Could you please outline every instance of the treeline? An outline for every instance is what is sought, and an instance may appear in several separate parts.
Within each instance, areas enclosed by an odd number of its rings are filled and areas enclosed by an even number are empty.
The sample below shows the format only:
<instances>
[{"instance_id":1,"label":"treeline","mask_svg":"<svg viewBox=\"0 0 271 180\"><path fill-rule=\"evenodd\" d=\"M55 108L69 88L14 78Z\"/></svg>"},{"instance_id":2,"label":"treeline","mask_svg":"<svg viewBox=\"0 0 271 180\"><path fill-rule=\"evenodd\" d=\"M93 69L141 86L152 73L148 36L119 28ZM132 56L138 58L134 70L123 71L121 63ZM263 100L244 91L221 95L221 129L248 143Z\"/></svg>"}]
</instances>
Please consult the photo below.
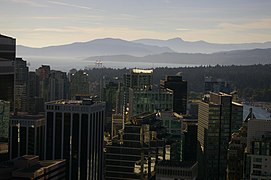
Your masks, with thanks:
<instances>
[{"instance_id":1,"label":"treeline","mask_svg":"<svg viewBox=\"0 0 271 180\"><path fill-rule=\"evenodd\" d=\"M203 92L204 88L204 77L211 76L216 79L222 79L231 83L233 88L238 91L239 96L247 100L252 101L260 101L271 102L271 64L265 65L257 64L259 65L239 66L234 65L230 66L222 66L218 65L214 66L187 67L172 68L164 67L154 69L154 83L159 84L160 80L165 78L166 75L176 75L177 73L182 75L184 80L188 80L188 90L196 92ZM89 70L90 81L94 81L99 80L104 76L108 78L119 77L121 79L124 73L129 73L129 69L119 69L104 68L100 69L95 69Z\"/></svg>"}]
</instances>

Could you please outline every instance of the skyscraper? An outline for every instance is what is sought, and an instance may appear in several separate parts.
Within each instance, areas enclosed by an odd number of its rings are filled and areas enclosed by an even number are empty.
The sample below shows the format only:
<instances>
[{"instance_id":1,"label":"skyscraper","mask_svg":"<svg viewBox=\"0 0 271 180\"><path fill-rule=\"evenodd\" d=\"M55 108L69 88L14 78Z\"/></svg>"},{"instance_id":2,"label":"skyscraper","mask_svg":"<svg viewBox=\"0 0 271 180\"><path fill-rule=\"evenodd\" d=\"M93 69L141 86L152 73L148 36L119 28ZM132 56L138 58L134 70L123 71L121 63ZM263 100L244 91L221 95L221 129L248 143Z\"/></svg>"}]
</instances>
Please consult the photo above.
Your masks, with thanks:
<instances>
[{"instance_id":1,"label":"skyscraper","mask_svg":"<svg viewBox=\"0 0 271 180\"><path fill-rule=\"evenodd\" d=\"M75 99L75 97L79 95L80 96L90 96L89 85L88 74L82 70L80 70L73 73L70 76L70 94L71 99Z\"/></svg>"},{"instance_id":2,"label":"skyscraper","mask_svg":"<svg viewBox=\"0 0 271 180\"><path fill-rule=\"evenodd\" d=\"M146 70L144 69L132 69L129 74L124 74L123 77L124 86L128 88L131 87L129 88L146 89L152 89L153 83L153 70L151 69Z\"/></svg>"},{"instance_id":3,"label":"skyscraper","mask_svg":"<svg viewBox=\"0 0 271 180\"><path fill-rule=\"evenodd\" d=\"M37 74L34 72L29 72L28 75L28 112L32 114L37 114L39 112L44 112L44 101L42 97L39 97L39 80Z\"/></svg>"},{"instance_id":4,"label":"skyscraper","mask_svg":"<svg viewBox=\"0 0 271 180\"><path fill-rule=\"evenodd\" d=\"M271 145L271 120L269 119L250 119L249 121L248 119L247 136L247 144L245 157L244 170L244 179L270 179L271 177L271 153L270 149Z\"/></svg>"},{"instance_id":5,"label":"skyscraper","mask_svg":"<svg viewBox=\"0 0 271 180\"><path fill-rule=\"evenodd\" d=\"M28 69L26 61L25 61L21 58L16 58L15 65L16 80L15 81L15 107L16 111L26 112L28 109L27 105L28 99Z\"/></svg>"},{"instance_id":6,"label":"skyscraper","mask_svg":"<svg viewBox=\"0 0 271 180\"><path fill-rule=\"evenodd\" d=\"M90 99L86 99L82 100L63 100L48 102L45 105L46 111L45 109L46 121L45 158L49 160L52 159L67 159L67 174L71 180L80 179L85 179L89 178L96 179L102 179L103 171L103 136L105 113L105 103L99 102L95 102Z\"/></svg>"},{"instance_id":7,"label":"skyscraper","mask_svg":"<svg viewBox=\"0 0 271 180\"><path fill-rule=\"evenodd\" d=\"M10 116L9 118L10 112L10 103L11 102L7 101L0 100L0 162L9 159L8 153L8 149L9 143L8 144L9 132L9 124Z\"/></svg>"},{"instance_id":8,"label":"skyscraper","mask_svg":"<svg viewBox=\"0 0 271 180\"><path fill-rule=\"evenodd\" d=\"M204 85L204 89L205 93L212 92L214 92L219 93L217 92L231 93L233 89L232 88L230 83L224 80L220 79L216 79L212 77L205 77Z\"/></svg>"},{"instance_id":9,"label":"skyscraper","mask_svg":"<svg viewBox=\"0 0 271 180\"><path fill-rule=\"evenodd\" d=\"M149 179L153 174L156 163L157 164L158 160L163 158L164 141L159 134L161 132L159 128L159 123L161 126L161 121L157 120L155 113L144 113L134 117L130 123L125 124L120 136L113 139L111 144L106 145L105 162L105 179L111 180L114 179Z\"/></svg>"},{"instance_id":10,"label":"skyscraper","mask_svg":"<svg viewBox=\"0 0 271 180\"><path fill-rule=\"evenodd\" d=\"M199 149L201 152L199 159L201 159L199 168L201 172L199 172L203 178L214 179L226 179L227 157L227 151L229 142L231 138L231 134L236 131L241 127L243 118L242 105L232 102L232 96L227 94L221 93L211 93L210 98L206 101L200 102L199 106L198 129L198 133Z\"/></svg>"},{"instance_id":11,"label":"skyscraper","mask_svg":"<svg viewBox=\"0 0 271 180\"><path fill-rule=\"evenodd\" d=\"M119 86L118 91L122 97L118 97L119 101L120 102L117 102L118 105L117 110L121 112L121 113L125 113L129 107L128 104L130 100L129 93L130 89L135 89L138 91L144 91L142 90L148 91L152 90L153 84L153 70L151 69L131 69L130 72L123 75L123 82L122 86Z\"/></svg>"},{"instance_id":12,"label":"skyscraper","mask_svg":"<svg viewBox=\"0 0 271 180\"><path fill-rule=\"evenodd\" d=\"M13 38L6 36L0 34L0 100L10 101L10 106L11 106L10 110L13 111L14 109L14 94L15 74L15 66L14 66L16 50L16 40Z\"/></svg>"},{"instance_id":13,"label":"skyscraper","mask_svg":"<svg viewBox=\"0 0 271 180\"><path fill-rule=\"evenodd\" d=\"M39 159L44 159L44 150L45 126L45 120L44 115L29 115L26 113L19 113L16 115L11 117L10 124L10 157L11 159L16 158L22 156L26 154L31 155L37 155L41 158Z\"/></svg>"},{"instance_id":14,"label":"skyscraper","mask_svg":"<svg viewBox=\"0 0 271 180\"><path fill-rule=\"evenodd\" d=\"M50 71L48 79L48 101L52 101L60 99L68 99L69 95L69 91L68 87L69 87L68 83L68 79L66 74L65 72L57 71L51 70L53 71Z\"/></svg>"},{"instance_id":15,"label":"skyscraper","mask_svg":"<svg viewBox=\"0 0 271 180\"><path fill-rule=\"evenodd\" d=\"M43 98L43 99L45 102L48 101L48 90L49 92L48 88L49 84L48 79L50 71L50 66L46 65L42 65L42 66L37 69L36 68L36 73L38 77L39 81L39 88L38 86L39 92L38 90L39 94L38 96Z\"/></svg>"},{"instance_id":16,"label":"skyscraper","mask_svg":"<svg viewBox=\"0 0 271 180\"><path fill-rule=\"evenodd\" d=\"M0 100L0 142L8 142L8 138L9 130L8 132L9 121L10 107L10 103L7 101Z\"/></svg>"},{"instance_id":17,"label":"skyscraper","mask_svg":"<svg viewBox=\"0 0 271 180\"><path fill-rule=\"evenodd\" d=\"M173 95L171 90L159 89L145 90L133 88L129 88L129 113L128 111L129 117L135 116L138 114L146 112L156 112L159 110L172 110L173 106Z\"/></svg>"},{"instance_id":18,"label":"skyscraper","mask_svg":"<svg viewBox=\"0 0 271 180\"><path fill-rule=\"evenodd\" d=\"M187 81L182 80L182 76L167 76L165 80L161 80L160 83L161 88L165 89L167 88L172 90L173 92L173 111L177 113L186 114L187 104Z\"/></svg>"}]
</instances>

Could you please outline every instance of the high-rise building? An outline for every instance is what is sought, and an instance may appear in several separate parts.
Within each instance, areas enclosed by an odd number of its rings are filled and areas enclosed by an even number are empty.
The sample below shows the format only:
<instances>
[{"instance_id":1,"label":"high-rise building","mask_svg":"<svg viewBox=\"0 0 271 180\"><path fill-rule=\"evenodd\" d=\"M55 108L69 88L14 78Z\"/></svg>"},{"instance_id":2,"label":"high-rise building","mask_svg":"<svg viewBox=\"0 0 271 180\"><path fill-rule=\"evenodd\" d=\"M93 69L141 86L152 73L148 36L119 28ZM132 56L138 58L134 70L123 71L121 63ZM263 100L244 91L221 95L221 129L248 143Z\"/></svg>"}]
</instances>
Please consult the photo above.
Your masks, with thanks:
<instances>
[{"instance_id":1,"label":"high-rise building","mask_svg":"<svg viewBox=\"0 0 271 180\"><path fill-rule=\"evenodd\" d=\"M244 171L244 167L248 167L246 166L245 157L245 150L247 146L247 135L248 121L252 119L255 119L255 116L253 112L251 107L250 110L247 116L243 122L243 124L241 128L236 132L232 133L231 140L229 143L228 151L228 155L227 174L227 179L243 179Z\"/></svg>"},{"instance_id":2,"label":"high-rise building","mask_svg":"<svg viewBox=\"0 0 271 180\"><path fill-rule=\"evenodd\" d=\"M0 164L0 176L2 180L7 180L22 179L26 180L39 179L47 179L62 180L66 178L65 169L66 161L64 160L47 160L39 161L39 157L34 155L26 155L1 163Z\"/></svg>"},{"instance_id":3,"label":"high-rise building","mask_svg":"<svg viewBox=\"0 0 271 180\"><path fill-rule=\"evenodd\" d=\"M244 177L243 177L245 180L250 179L270 179L271 177L271 153L270 149L271 145L271 120L263 119L251 119L248 121L247 134L247 145L245 153L245 158Z\"/></svg>"},{"instance_id":4,"label":"high-rise building","mask_svg":"<svg viewBox=\"0 0 271 180\"><path fill-rule=\"evenodd\" d=\"M45 134L45 120L44 115L29 115L26 113L19 113L16 115L11 117L10 124L10 159L16 158L27 154L28 155L37 155L41 158L39 159L44 159L44 146L45 140L44 142Z\"/></svg>"},{"instance_id":5,"label":"high-rise building","mask_svg":"<svg viewBox=\"0 0 271 180\"><path fill-rule=\"evenodd\" d=\"M241 127L243 119L243 106L232 101L232 96L227 94L221 93L210 93L210 97L208 100L200 102L199 106L198 125L198 133L199 149L201 153L198 158L200 162L199 163L200 174L201 178L216 179L226 179L227 155L228 145L230 141L232 133L237 131Z\"/></svg>"},{"instance_id":6,"label":"high-rise building","mask_svg":"<svg viewBox=\"0 0 271 180\"><path fill-rule=\"evenodd\" d=\"M205 93L212 92L218 93L219 92L227 93L231 93L233 89L232 88L230 83L224 80L220 79L216 79L212 77L205 77L204 85L204 89Z\"/></svg>"},{"instance_id":7,"label":"high-rise building","mask_svg":"<svg viewBox=\"0 0 271 180\"><path fill-rule=\"evenodd\" d=\"M186 127L186 129L184 131L183 151L183 158L181 158L185 161L193 161L193 162L197 161L197 127L198 127L196 123L186 122L185 121Z\"/></svg>"},{"instance_id":8,"label":"high-rise building","mask_svg":"<svg viewBox=\"0 0 271 180\"><path fill-rule=\"evenodd\" d=\"M40 112L44 112L44 99L41 97L39 97L39 78L35 72L29 72L28 75L28 112L32 114L38 114Z\"/></svg>"},{"instance_id":9,"label":"high-rise building","mask_svg":"<svg viewBox=\"0 0 271 180\"><path fill-rule=\"evenodd\" d=\"M6 36L0 34L0 100L9 101L10 103L10 111L14 111L14 96L15 76L15 64L16 44L16 39Z\"/></svg>"},{"instance_id":10,"label":"high-rise building","mask_svg":"<svg viewBox=\"0 0 271 180\"><path fill-rule=\"evenodd\" d=\"M10 111L10 102L6 101L0 100L0 142L8 142L9 132L9 121L10 117L9 119Z\"/></svg>"},{"instance_id":11,"label":"high-rise building","mask_svg":"<svg viewBox=\"0 0 271 180\"><path fill-rule=\"evenodd\" d=\"M123 115L119 114L112 114L112 118L111 137L112 138L116 137L118 134L118 132L124 128L124 120Z\"/></svg>"},{"instance_id":12,"label":"high-rise building","mask_svg":"<svg viewBox=\"0 0 271 180\"><path fill-rule=\"evenodd\" d=\"M118 114L123 114L124 111L125 113L125 109L127 106L125 108L124 103L124 99L126 98L128 102L127 95L127 93L125 96L125 94L127 90L126 89L128 88L124 87L123 83L118 83L118 88L116 94L116 109L115 113Z\"/></svg>"},{"instance_id":13,"label":"high-rise building","mask_svg":"<svg viewBox=\"0 0 271 180\"><path fill-rule=\"evenodd\" d=\"M15 61L16 51L16 39L14 39L14 38L3 35L0 34L0 46L1 44L0 53L0 61L5 60L11 61Z\"/></svg>"},{"instance_id":14,"label":"high-rise building","mask_svg":"<svg viewBox=\"0 0 271 180\"><path fill-rule=\"evenodd\" d=\"M116 101L118 85L117 83L109 81L111 82L108 83L104 85L106 86L102 88L102 98L101 96L102 101L106 102L106 131L109 131L110 133L112 121L112 115L115 114L116 110Z\"/></svg>"},{"instance_id":15,"label":"high-rise building","mask_svg":"<svg viewBox=\"0 0 271 180\"><path fill-rule=\"evenodd\" d=\"M52 101L60 99L68 99L69 95L69 87L68 80L67 76L65 72L51 70L48 77L48 97L47 101Z\"/></svg>"},{"instance_id":16,"label":"high-rise building","mask_svg":"<svg viewBox=\"0 0 271 180\"><path fill-rule=\"evenodd\" d=\"M28 106L27 108L28 102L28 69L26 61L25 61L21 58L16 58L15 65L15 77L16 75L15 82L15 107L16 111L27 112L28 110Z\"/></svg>"},{"instance_id":17,"label":"high-rise building","mask_svg":"<svg viewBox=\"0 0 271 180\"><path fill-rule=\"evenodd\" d=\"M164 141L159 134L162 131L159 131L159 122L161 126L161 121L156 120L155 113L145 113L132 118L131 122L126 124L122 132L120 132L120 136L113 139L111 144L106 145L105 160L105 179L148 179L152 176L155 171L155 166L158 162L158 160L163 158Z\"/></svg>"},{"instance_id":18,"label":"high-rise building","mask_svg":"<svg viewBox=\"0 0 271 180\"><path fill-rule=\"evenodd\" d=\"M180 115L174 112L170 111L162 111L158 113L158 115L157 119L161 120L164 127L166 128L167 136L163 137L167 140L167 142L169 149L169 156L171 161L182 161L182 157L183 149L182 145L183 137L182 127L183 123L182 124L183 117Z\"/></svg>"},{"instance_id":19,"label":"high-rise building","mask_svg":"<svg viewBox=\"0 0 271 180\"><path fill-rule=\"evenodd\" d=\"M75 97L79 95L80 96L90 96L88 74L82 70L80 70L73 73L70 76L70 94L71 99L75 99Z\"/></svg>"},{"instance_id":20,"label":"high-rise building","mask_svg":"<svg viewBox=\"0 0 271 180\"><path fill-rule=\"evenodd\" d=\"M7 101L0 100L0 162L9 159L8 152L9 140L8 142L9 136L9 130L8 125L9 127L10 113L10 103L11 102Z\"/></svg>"},{"instance_id":21,"label":"high-rise building","mask_svg":"<svg viewBox=\"0 0 271 180\"><path fill-rule=\"evenodd\" d=\"M172 90L173 92L173 111L177 113L186 114L187 106L187 81L182 80L182 76L167 76L165 80L161 80L160 85L161 88L165 89L167 88Z\"/></svg>"},{"instance_id":22,"label":"high-rise building","mask_svg":"<svg viewBox=\"0 0 271 180\"><path fill-rule=\"evenodd\" d=\"M117 98L119 99L117 110L118 110L122 113L125 113L129 107L128 102L129 104L129 89L145 90L146 91L152 90L153 84L153 70L151 69L131 69L130 72L123 75L123 83L121 87L120 85L118 90L121 95L122 96Z\"/></svg>"},{"instance_id":23,"label":"high-rise building","mask_svg":"<svg viewBox=\"0 0 271 180\"><path fill-rule=\"evenodd\" d=\"M132 69L129 74L124 74L123 77L124 86L128 88L146 89L152 89L153 83L153 70L151 69L147 70L143 69Z\"/></svg>"},{"instance_id":24,"label":"high-rise building","mask_svg":"<svg viewBox=\"0 0 271 180\"><path fill-rule=\"evenodd\" d=\"M49 89L48 88L49 84L48 79L50 72L50 66L48 65L42 65L42 66L37 69L36 68L36 73L38 77L39 81L39 92L38 90L39 94L38 97L42 97L44 101L48 101L48 93Z\"/></svg>"},{"instance_id":25,"label":"high-rise building","mask_svg":"<svg viewBox=\"0 0 271 180\"><path fill-rule=\"evenodd\" d=\"M167 161L163 160L165 161L160 161L156 167L156 180L177 180L181 179L190 180L195 180L197 179L198 169L198 163L196 162L189 162L171 161Z\"/></svg>"},{"instance_id":26,"label":"high-rise building","mask_svg":"<svg viewBox=\"0 0 271 180\"><path fill-rule=\"evenodd\" d=\"M59 100L45 103L46 128L45 145L45 159L67 159L67 175L71 180L82 179L103 179L103 139L105 112L105 103L99 102L95 102L90 99L85 99L81 100Z\"/></svg>"},{"instance_id":27,"label":"high-rise building","mask_svg":"<svg viewBox=\"0 0 271 180\"><path fill-rule=\"evenodd\" d=\"M129 115L129 118L138 114L146 112L155 112L165 110L172 110L173 108L173 95L171 90L159 89L145 90L135 89L129 88L129 105L128 109L126 109Z\"/></svg>"}]
</instances>

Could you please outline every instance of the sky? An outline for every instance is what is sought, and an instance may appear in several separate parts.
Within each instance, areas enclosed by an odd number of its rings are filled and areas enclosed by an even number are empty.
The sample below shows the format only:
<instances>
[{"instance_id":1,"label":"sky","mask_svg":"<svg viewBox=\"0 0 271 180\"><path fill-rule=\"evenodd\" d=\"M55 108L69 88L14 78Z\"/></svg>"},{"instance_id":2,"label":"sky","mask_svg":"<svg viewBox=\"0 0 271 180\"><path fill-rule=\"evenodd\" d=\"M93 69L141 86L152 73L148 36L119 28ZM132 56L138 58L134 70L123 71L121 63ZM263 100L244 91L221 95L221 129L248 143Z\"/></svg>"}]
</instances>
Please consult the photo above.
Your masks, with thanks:
<instances>
[{"instance_id":1,"label":"sky","mask_svg":"<svg viewBox=\"0 0 271 180\"><path fill-rule=\"evenodd\" d=\"M17 44L35 47L43 47L47 46L65 44L82 41L87 41L99 38L119 38L127 40L134 40L143 38L166 39L179 37L187 41L195 41L202 40L214 43L238 43L261 42L271 41L271 0L197 0L193 1L183 0L0 0L0 33L6 35L16 38Z\"/></svg>"}]
</instances>

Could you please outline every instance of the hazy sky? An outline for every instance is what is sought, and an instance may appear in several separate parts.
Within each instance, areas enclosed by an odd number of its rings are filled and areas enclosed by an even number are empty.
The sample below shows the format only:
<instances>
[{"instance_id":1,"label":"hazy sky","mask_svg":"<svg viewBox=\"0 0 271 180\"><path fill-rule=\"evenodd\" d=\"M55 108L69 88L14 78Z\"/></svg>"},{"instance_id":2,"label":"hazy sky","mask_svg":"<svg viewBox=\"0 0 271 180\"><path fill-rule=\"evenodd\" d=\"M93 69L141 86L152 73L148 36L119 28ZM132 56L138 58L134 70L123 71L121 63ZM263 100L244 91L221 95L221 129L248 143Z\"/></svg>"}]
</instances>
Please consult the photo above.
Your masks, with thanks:
<instances>
[{"instance_id":1,"label":"hazy sky","mask_svg":"<svg viewBox=\"0 0 271 180\"><path fill-rule=\"evenodd\" d=\"M0 0L0 33L15 37L18 44L36 47L63 44L79 41L86 41L98 38L112 37L133 40L143 38L153 38L166 39L178 37L188 41L204 40L209 42L222 43L257 42L271 41L271 0L196 0L191 1L185 0L78 0Z\"/></svg>"}]
</instances>

